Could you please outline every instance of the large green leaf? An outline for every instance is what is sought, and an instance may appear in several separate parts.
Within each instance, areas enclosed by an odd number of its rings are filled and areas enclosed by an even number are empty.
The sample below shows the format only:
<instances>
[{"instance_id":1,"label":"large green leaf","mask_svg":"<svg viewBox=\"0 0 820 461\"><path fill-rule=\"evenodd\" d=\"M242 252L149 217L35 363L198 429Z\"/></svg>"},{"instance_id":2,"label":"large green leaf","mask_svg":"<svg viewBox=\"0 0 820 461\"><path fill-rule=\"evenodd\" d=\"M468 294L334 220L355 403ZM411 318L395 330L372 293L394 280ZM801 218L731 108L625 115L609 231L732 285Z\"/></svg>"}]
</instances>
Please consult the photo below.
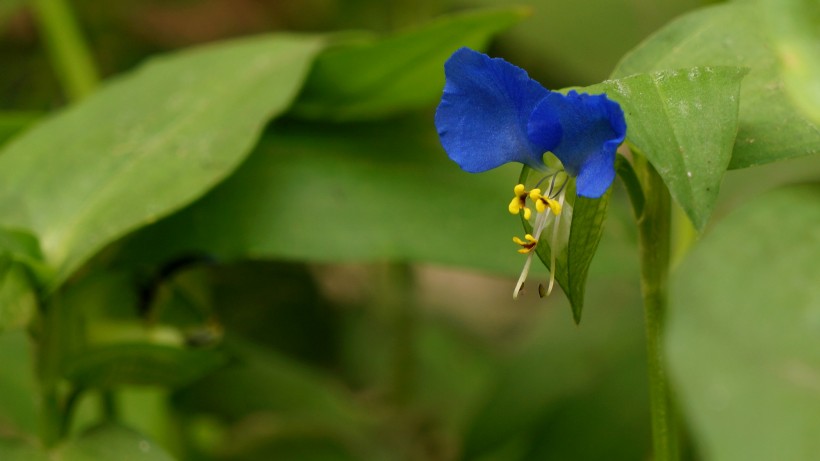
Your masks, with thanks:
<instances>
[{"instance_id":1,"label":"large green leaf","mask_svg":"<svg viewBox=\"0 0 820 461\"><path fill-rule=\"evenodd\" d=\"M685 211L697 229L705 227L718 195L721 179L730 161L738 124L738 96L746 70L734 67L706 67L641 74L599 84L586 89L591 92L606 92L608 96L619 102L624 110L628 127L627 138L652 164L661 176L673 197Z\"/></svg>"},{"instance_id":2,"label":"large green leaf","mask_svg":"<svg viewBox=\"0 0 820 461\"><path fill-rule=\"evenodd\" d=\"M774 48L767 33L766 20L756 2L738 2L709 7L681 17L654 35L624 58L612 74L616 78L659 70L670 70L703 66L729 66L748 67L751 71L742 83L740 95L739 127L729 168L741 168L788 158L820 152L820 128L812 123L792 105L785 92Z\"/></svg>"},{"instance_id":3,"label":"large green leaf","mask_svg":"<svg viewBox=\"0 0 820 461\"><path fill-rule=\"evenodd\" d=\"M42 114L35 112L0 112L0 146L15 135L34 123Z\"/></svg>"},{"instance_id":4,"label":"large green leaf","mask_svg":"<svg viewBox=\"0 0 820 461\"><path fill-rule=\"evenodd\" d=\"M820 450L820 338L820 224L820 184L780 189L755 199L722 220L712 233L707 235L675 274L668 327L668 351L672 375L679 391L683 408L706 459L730 460L815 459Z\"/></svg>"},{"instance_id":5,"label":"large green leaf","mask_svg":"<svg viewBox=\"0 0 820 461\"><path fill-rule=\"evenodd\" d=\"M294 105L294 113L300 117L344 120L377 118L389 113L432 105L440 97L444 82L443 63L458 47L484 48L491 36L509 27L523 17L525 9L506 8L473 12L440 18L421 27L379 40L362 40L330 49L320 55L305 85L304 92Z\"/></svg>"},{"instance_id":6,"label":"large green leaf","mask_svg":"<svg viewBox=\"0 0 820 461\"><path fill-rule=\"evenodd\" d=\"M457 168L441 150L432 128L432 120L425 118L388 122L341 125L290 122L279 124L238 172L194 205L141 232L130 241L129 254L135 258L161 260L175 254L208 252L222 259L249 258L278 258L314 261L420 261L471 267L498 273L515 274L523 262L509 238L520 233L520 223L506 211L516 174L514 165L481 175L468 175Z\"/></svg>"},{"instance_id":7,"label":"large green leaf","mask_svg":"<svg viewBox=\"0 0 820 461\"><path fill-rule=\"evenodd\" d=\"M107 460L130 461L170 461L174 459L162 448L145 436L123 427L112 425L106 425L91 430L56 450L49 459L53 459L57 461L94 461Z\"/></svg>"},{"instance_id":8,"label":"large green leaf","mask_svg":"<svg viewBox=\"0 0 820 461\"><path fill-rule=\"evenodd\" d=\"M314 56L323 43L315 38L282 35L257 37L202 47L153 60L133 73L117 79L81 103L54 116L14 140L0 154L0 225L30 229L38 236L46 262L56 271L45 284L54 288L101 247L133 229L153 221L194 200L229 174L251 149L267 120L285 110L300 88Z\"/></svg>"},{"instance_id":9,"label":"large green leaf","mask_svg":"<svg viewBox=\"0 0 820 461\"><path fill-rule=\"evenodd\" d=\"M761 0L764 10L775 51L778 56L786 92L791 98L796 107L800 108L816 124L820 124L820 59L816 58L820 55L820 3L815 0Z\"/></svg>"}]
</instances>

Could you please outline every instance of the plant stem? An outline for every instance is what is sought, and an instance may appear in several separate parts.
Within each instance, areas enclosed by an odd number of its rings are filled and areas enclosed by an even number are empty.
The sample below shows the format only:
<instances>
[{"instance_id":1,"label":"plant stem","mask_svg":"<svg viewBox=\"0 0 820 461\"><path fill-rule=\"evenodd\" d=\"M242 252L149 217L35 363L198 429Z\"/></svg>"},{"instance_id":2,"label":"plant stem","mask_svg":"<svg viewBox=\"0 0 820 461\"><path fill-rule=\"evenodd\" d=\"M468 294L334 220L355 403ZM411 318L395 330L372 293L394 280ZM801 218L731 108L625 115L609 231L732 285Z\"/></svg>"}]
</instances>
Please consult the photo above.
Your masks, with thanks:
<instances>
[{"instance_id":1,"label":"plant stem","mask_svg":"<svg viewBox=\"0 0 820 461\"><path fill-rule=\"evenodd\" d=\"M80 100L92 92L97 85L99 80L97 71L94 65L89 48L85 42L67 0L33 0L31 4L43 38L56 73L68 97L72 101Z\"/></svg>"},{"instance_id":2,"label":"plant stem","mask_svg":"<svg viewBox=\"0 0 820 461\"><path fill-rule=\"evenodd\" d=\"M663 335L664 319L668 302L668 277L670 264L671 204L669 192L655 169L641 155L636 155L634 161L635 169L643 185L645 200L642 213L638 219L639 237L639 253L641 264L641 284L644 303L651 420L654 456L654 461L678 461L680 452L678 437L677 417L664 358L664 346Z\"/></svg>"},{"instance_id":3,"label":"plant stem","mask_svg":"<svg viewBox=\"0 0 820 461\"><path fill-rule=\"evenodd\" d=\"M392 334L390 350L390 358L391 368L387 383L389 395L393 403L399 406L406 404L412 396L414 391L415 372L414 343L416 331L416 320L413 288L414 282L413 270L409 265L397 263L381 266L380 269L377 298L378 306Z\"/></svg>"},{"instance_id":4,"label":"plant stem","mask_svg":"<svg viewBox=\"0 0 820 461\"><path fill-rule=\"evenodd\" d=\"M63 319L59 317L61 312L55 298L51 298L41 307L40 316L40 322L35 336L37 373L40 390L40 417L41 437L43 445L47 447L52 447L58 442L63 432L63 425L66 420L63 414L61 399L58 387L59 367L57 360L61 346L61 338L59 332Z\"/></svg>"}]
</instances>

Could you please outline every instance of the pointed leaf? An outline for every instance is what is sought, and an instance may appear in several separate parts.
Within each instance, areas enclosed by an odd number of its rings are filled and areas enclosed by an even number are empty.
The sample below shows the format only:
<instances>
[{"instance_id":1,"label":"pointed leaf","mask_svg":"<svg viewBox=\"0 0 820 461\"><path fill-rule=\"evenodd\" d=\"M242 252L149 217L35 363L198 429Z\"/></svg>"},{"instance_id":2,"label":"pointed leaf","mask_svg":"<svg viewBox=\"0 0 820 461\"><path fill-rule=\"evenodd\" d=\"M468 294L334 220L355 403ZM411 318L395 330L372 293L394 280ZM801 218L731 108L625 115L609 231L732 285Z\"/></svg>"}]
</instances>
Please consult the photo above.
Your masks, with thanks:
<instances>
[{"instance_id":1,"label":"pointed leaf","mask_svg":"<svg viewBox=\"0 0 820 461\"><path fill-rule=\"evenodd\" d=\"M566 202L561 214L561 224L559 224L559 240L563 239L566 245L561 247L556 257L556 266L555 279L566 295L570 302L576 324L580 322L584 303L584 297L588 272L604 230L604 222L611 192L611 188L599 199L592 199L576 196L574 190L568 190L566 194ZM547 228L542 234L536 248L536 253L543 264L549 269L551 265L551 252L555 250L550 247L552 228ZM540 178L537 172L528 167L524 167L519 182L532 187ZM526 233L532 233L533 229L529 221L524 220L522 215L522 222ZM565 231L569 219L569 233Z\"/></svg>"},{"instance_id":2,"label":"pointed leaf","mask_svg":"<svg viewBox=\"0 0 820 461\"><path fill-rule=\"evenodd\" d=\"M728 460L814 459L820 451L820 320L820 206L820 183L772 191L745 204L721 221L699 244L674 274L668 323L668 354L671 372L685 413L702 450L702 459Z\"/></svg>"},{"instance_id":3,"label":"pointed leaf","mask_svg":"<svg viewBox=\"0 0 820 461\"><path fill-rule=\"evenodd\" d=\"M743 81L740 94L739 127L729 168L734 169L820 152L820 127L810 122L804 114L793 106L791 100L785 93L774 45L767 33L767 19L757 2L734 2L705 8L683 16L671 23L635 49L624 58L613 73L613 77L618 78L645 72L703 66L729 66L748 67L751 71Z\"/></svg>"},{"instance_id":4,"label":"pointed leaf","mask_svg":"<svg viewBox=\"0 0 820 461\"><path fill-rule=\"evenodd\" d=\"M572 306L574 320L576 324L580 323L588 272L602 235L609 199L612 189L610 188L605 195L598 199L592 199L581 197L577 197L574 205L568 252L569 299Z\"/></svg>"},{"instance_id":5,"label":"pointed leaf","mask_svg":"<svg viewBox=\"0 0 820 461\"><path fill-rule=\"evenodd\" d=\"M154 60L130 74L117 79L77 105L60 112L10 142L0 154L0 225L31 230L38 236L46 262L56 271L45 283L50 288L55 287L101 247L129 231L153 221L194 200L229 174L245 158L268 119L286 110L299 88L321 43L316 37L264 36L211 45Z\"/></svg>"},{"instance_id":6,"label":"pointed leaf","mask_svg":"<svg viewBox=\"0 0 820 461\"><path fill-rule=\"evenodd\" d=\"M510 27L525 15L526 11L518 7L477 11L440 18L426 25L379 40L365 40L358 43L343 44L320 55L305 85L304 91L295 104L294 113L299 117L344 120L377 118L396 111L432 106L440 96L444 81L442 70L445 61L458 47L484 48L492 35Z\"/></svg>"},{"instance_id":7,"label":"pointed leaf","mask_svg":"<svg viewBox=\"0 0 820 461\"><path fill-rule=\"evenodd\" d=\"M738 96L741 81L747 70L731 67L705 67L637 75L603 83L587 88L591 92L606 92L609 97L619 102L624 110L628 126L627 138L653 165L663 179L673 197L681 206L698 229L702 229L708 220L718 195L721 180L730 160L737 128Z\"/></svg>"}]
</instances>

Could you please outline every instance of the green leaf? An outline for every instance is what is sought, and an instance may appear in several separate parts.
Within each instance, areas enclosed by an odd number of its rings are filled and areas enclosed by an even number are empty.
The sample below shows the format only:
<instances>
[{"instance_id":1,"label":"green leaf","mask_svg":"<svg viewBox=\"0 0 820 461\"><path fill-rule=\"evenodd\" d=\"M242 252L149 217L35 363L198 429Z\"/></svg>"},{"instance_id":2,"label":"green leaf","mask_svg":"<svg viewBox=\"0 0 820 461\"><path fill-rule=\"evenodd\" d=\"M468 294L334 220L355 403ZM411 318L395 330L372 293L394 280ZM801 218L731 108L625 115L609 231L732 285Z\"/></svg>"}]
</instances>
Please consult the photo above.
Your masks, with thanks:
<instances>
[{"instance_id":1,"label":"green leaf","mask_svg":"<svg viewBox=\"0 0 820 461\"><path fill-rule=\"evenodd\" d=\"M227 358L217 351L192 349L159 344L141 343L123 343L102 345L86 348L71 356L65 358L62 365L64 376L78 386L101 388L110 388L122 385L157 385L171 387L182 387L224 364Z\"/></svg>"},{"instance_id":2,"label":"green leaf","mask_svg":"<svg viewBox=\"0 0 820 461\"><path fill-rule=\"evenodd\" d=\"M340 442L349 448L368 450L379 443L369 431L378 418L361 407L350 392L326 375L274 351L234 337L228 341L228 347L235 359L232 364L179 391L175 397L176 405L188 414L211 414L227 422L240 422L249 417L254 418L255 426L264 434L267 442L285 439L302 434L316 442L327 441ZM245 434L246 440L254 436ZM241 451L243 447L230 447Z\"/></svg>"},{"instance_id":3,"label":"green leaf","mask_svg":"<svg viewBox=\"0 0 820 461\"><path fill-rule=\"evenodd\" d=\"M139 316L138 291L130 275L112 271L91 274L72 283L49 305L48 320L56 323L50 339L57 345L50 353L52 362L58 364L60 376L81 387L108 388L129 384L180 387L223 365L227 358L220 349L193 346L188 344L185 329L161 322L154 311L146 318Z\"/></svg>"},{"instance_id":4,"label":"green leaf","mask_svg":"<svg viewBox=\"0 0 820 461\"><path fill-rule=\"evenodd\" d=\"M26 327L35 313L38 305L36 293L24 266L14 262L6 255L0 253L0 333L9 329Z\"/></svg>"},{"instance_id":5,"label":"green leaf","mask_svg":"<svg viewBox=\"0 0 820 461\"><path fill-rule=\"evenodd\" d=\"M106 425L91 430L57 450L51 459L58 461L94 461L107 460L130 461L174 461L172 457L162 448L145 436L126 428L114 425Z\"/></svg>"},{"instance_id":6,"label":"green leaf","mask_svg":"<svg viewBox=\"0 0 820 461\"><path fill-rule=\"evenodd\" d=\"M566 200L560 216L558 241L565 244L560 247L556 256L555 280L565 293L570 302L575 323L579 324L584 303L584 296L588 272L604 230L604 223L611 193L611 188L600 198L592 199L576 196L574 187L566 191ZM542 233L536 248L536 254L547 269L551 269L552 253L555 249L551 247L553 228L549 224ZM529 190L542 180L540 173L525 166L518 181L526 185ZM522 214L521 218L526 234L533 234L533 225L524 219Z\"/></svg>"},{"instance_id":7,"label":"green leaf","mask_svg":"<svg viewBox=\"0 0 820 461\"><path fill-rule=\"evenodd\" d=\"M42 114L35 112L0 112L0 146L20 132L21 132L35 122ZM2 20L0 17L0 23Z\"/></svg>"},{"instance_id":8,"label":"green leaf","mask_svg":"<svg viewBox=\"0 0 820 461\"><path fill-rule=\"evenodd\" d=\"M738 2L709 7L684 16L671 23L623 58L613 73L615 78L659 70L670 70L703 66L728 66L747 67L751 70L743 82L740 93L739 127L729 168L741 168L820 152L820 128L809 121L802 112L795 109L786 95L773 45L766 33L766 19L756 2Z\"/></svg>"},{"instance_id":9,"label":"green leaf","mask_svg":"<svg viewBox=\"0 0 820 461\"><path fill-rule=\"evenodd\" d=\"M51 458L42 449L22 440L0 438L0 459L7 461L51 461Z\"/></svg>"},{"instance_id":10,"label":"green leaf","mask_svg":"<svg viewBox=\"0 0 820 461\"><path fill-rule=\"evenodd\" d=\"M319 56L301 95L294 105L293 113L300 117L315 119L351 120L372 119L400 111L433 105L440 96L444 82L443 63L458 47L484 48L492 36L518 22L527 11L518 7L471 12L441 18L423 26L379 40L371 39L341 45L326 51Z\"/></svg>"},{"instance_id":11,"label":"green leaf","mask_svg":"<svg viewBox=\"0 0 820 461\"><path fill-rule=\"evenodd\" d=\"M775 51L779 59L781 73L786 92L795 106L801 110L816 124L820 125L820 62L817 58L820 54L820 3L814 0L763 0L761 4L767 19L766 24L769 28Z\"/></svg>"},{"instance_id":12,"label":"green leaf","mask_svg":"<svg viewBox=\"0 0 820 461\"><path fill-rule=\"evenodd\" d=\"M737 129L738 99L742 79L747 70L734 67L705 67L636 75L613 81L609 81L587 88L591 93L604 92L622 105L627 121L627 140L646 156L664 180L672 196L680 205L697 229L703 229L714 207L723 174L729 164Z\"/></svg>"},{"instance_id":13,"label":"green leaf","mask_svg":"<svg viewBox=\"0 0 820 461\"><path fill-rule=\"evenodd\" d=\"M668 331L668 354L671 370L684 411L706 459L747 460L789 459L813 460L820 450L820 365L820 249L820 183L771 191L738 209L721 221L677 270L673 280Z\"/></svg>"},{"instance_id":14,"label":"green leaf","mask_svg":"<svg viewBox=\"0 0 820 461\"><path fill-rule=\"evenodd\" d=\"M581 197L577 197L574 205L567 257L569 291L567 295L572 307L574 320L576 324L580 323L584 300L585 290L588 272L603 233L603 228L612 188L600 199L592 199Z\"/></svg>"},{"instance_id":15,"label":"green leaf","mask_svg":"<svg viewBox=\"0 0 820 461\"><path fill-rule=\"evenodd\" d=\"M223 179L246 157L267 121L287 109L302 84L310 64L323 43L316 38L280 35L263 36L210 45L153 60L133 73L120 77L77 105L64 110L15 139L0 154L0 226L29 229L38 236L47 264L56 270L44 283L53 289L102 246L191 202Z\"/></svg>"},{"instance_id":16,"label":"green leaf","mask_svg":"<svg viewBox=\"0 0 820 461\"><path fill-rule=\"evenodd\" d=\"M246 163L229 179L191 207L135 235L127 245L125 258L160 262L174 255L207 252L221 259L262 258L335 262L344 261L419 261L461 266L510 275L518 273L523 262L509 238L520 233L520 223L506 211L517 170L513 165L480 175L464 174L442 151L429 118L413 118L398 121L341 125L291 122L277 124Z\"/></svg>"}]
</instances>

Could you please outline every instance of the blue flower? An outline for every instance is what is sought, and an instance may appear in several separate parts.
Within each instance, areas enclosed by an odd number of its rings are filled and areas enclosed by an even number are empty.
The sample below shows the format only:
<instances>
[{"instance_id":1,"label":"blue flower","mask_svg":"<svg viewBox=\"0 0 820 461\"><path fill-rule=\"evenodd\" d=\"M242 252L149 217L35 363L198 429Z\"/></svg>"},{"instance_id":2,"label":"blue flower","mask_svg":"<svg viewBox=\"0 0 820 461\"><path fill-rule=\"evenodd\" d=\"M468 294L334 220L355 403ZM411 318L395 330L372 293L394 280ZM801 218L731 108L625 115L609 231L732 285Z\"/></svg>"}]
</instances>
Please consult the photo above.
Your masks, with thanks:
<instances>
[{"instance_id":1,"label":"blue flower","mask_svg":"<svg viewBox=\"0 0 820 461\"><path fill-rule=\"evenodd\" d=\"M499 58L493 58L467 48L460 48L445 63L446 82L441 102L436 111L435 122L442 145L450 157L467 172L476 173L489 170L509 162L521 163L546 173L531 191L522 184L515 185L509 210L513 215L521 214L528 222L532 215L527 199L534 203L537 213L532 224L533 231L522 239L514 237L513 242L520 246L519 253L527 255L526 263L513 293L517 297L527 276L535 250L544 232L548 232L551 251L549 294L555 282L555 272L562 215L571 215L571 204L565 203L566 185L573 179L577 195L590 198L599 198L607 191L615 177L614 165L616 149L625 140L626 126L621 106L604 95L580 94L572 90L565 94L549 91L528 76L525 71ZM546 166L543 155L550 151L562 163L562 169L555 171ZM543 183L545 190L539 188Z\"/></svg>"},{"instance_id":2,"label":"blue flower","mask_svg":"<svg viewBox=\"0 0 820 461\"><path fill-rule=\"evenodd\" d=\"M603 95L580 94L572 90L566 95L548 90L529 77L525 71L499 58L493 58L467 48L460 48L445 63L446 82L441 102L436 111L435 122L442 144L448 155L466 171L472 173L483 172L509 162L518 162L539 170L546 169L543 159L544 153L551 152L562 162L564 171L576 180L576 191L579 196L597 198L604 194L614 179L615 151L625 138L626 126L620 105Z\"/></svg>"}]
</instances>

